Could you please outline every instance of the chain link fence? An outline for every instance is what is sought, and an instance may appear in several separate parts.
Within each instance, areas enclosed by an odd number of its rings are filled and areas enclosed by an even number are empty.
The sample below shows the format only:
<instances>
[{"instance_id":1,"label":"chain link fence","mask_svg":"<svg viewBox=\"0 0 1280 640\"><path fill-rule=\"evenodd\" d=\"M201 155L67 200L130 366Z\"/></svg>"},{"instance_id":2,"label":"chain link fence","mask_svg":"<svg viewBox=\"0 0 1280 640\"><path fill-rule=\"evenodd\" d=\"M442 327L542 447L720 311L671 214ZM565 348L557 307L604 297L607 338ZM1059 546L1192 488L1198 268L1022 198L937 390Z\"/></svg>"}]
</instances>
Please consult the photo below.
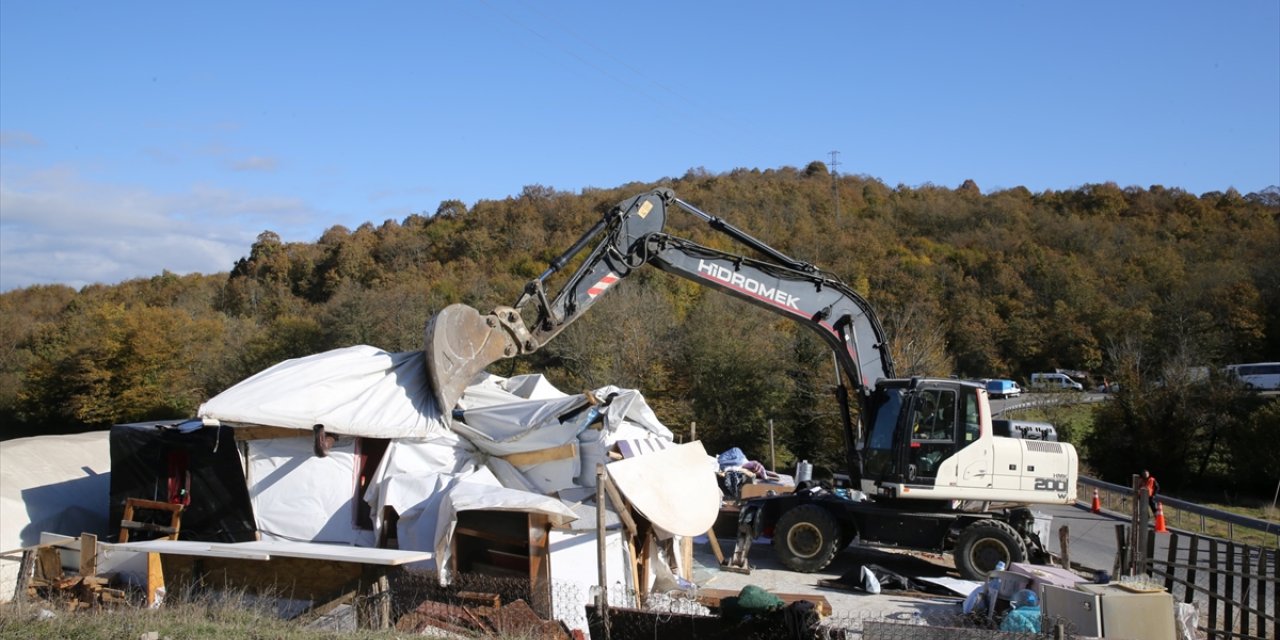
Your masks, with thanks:
<instances>
[{"instance_id":1,"label":"chain link fence","mask_svg":"<svg viewBox=\"0 0 1280 640\"><path fill-rule=\"evenodd\" d=\"M463 637L572 638L576 629L583 637L622 640L633 638L679 640L683 638L768 639L805 639L964 640L968 638L1077 638L1076 628L1062 620L1044 621L1038 634L1001 631L1003 615L962 614L960 602L939 604L939 599L922 599L917 611L892 610L849 612L822 611L818 603L798 599L764 608L754 608L742 597L710 597L694 589L642 594L617 584L603 592L593 585L554 581L539 585L518 577L458 574L446 585L441 585L435 573L405 571L392 576L389 593L393 621L398 630L416 633L452 633Z\"/></svg>"}]
</instances>

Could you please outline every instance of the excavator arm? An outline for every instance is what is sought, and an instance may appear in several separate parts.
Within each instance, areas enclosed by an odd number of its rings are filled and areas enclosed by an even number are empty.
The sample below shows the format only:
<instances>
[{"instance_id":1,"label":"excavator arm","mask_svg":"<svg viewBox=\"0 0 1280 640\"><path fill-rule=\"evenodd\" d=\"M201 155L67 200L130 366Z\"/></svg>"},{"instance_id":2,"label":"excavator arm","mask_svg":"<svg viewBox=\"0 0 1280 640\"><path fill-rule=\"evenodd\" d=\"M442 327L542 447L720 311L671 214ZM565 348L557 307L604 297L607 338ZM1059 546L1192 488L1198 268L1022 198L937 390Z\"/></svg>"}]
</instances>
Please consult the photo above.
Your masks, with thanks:
<instances>
[{"instance_id":1,"label":"excavator arm","mask_svg":"<svg viewBox=\"0 0 1280 640\"><path fill-rule=\"evenodd\" d=\"M530 281L514 307L498 307L485 316L467 305L451 305L431 318L426 329L426 356L430 382L440 406L449 412L473 377L498 360L534 352L550 341L639 266L650 265L791 318L817 332L832 349L838 364L860 395L868 395L876 380L893 376L892 363L881 325L867 301L839 280L809 264L789 257L728 223L677 198L670 189L656 189L620 202L534 280ZM664 233L666 216L673 205L704 220L709 226L762 255L761 260L724 252ZM590 246L591 251L553 298L545 292L546 281ZM535 316L531 325L526 325L521 312L531 307Z\"/></svg>"}]
</instances>

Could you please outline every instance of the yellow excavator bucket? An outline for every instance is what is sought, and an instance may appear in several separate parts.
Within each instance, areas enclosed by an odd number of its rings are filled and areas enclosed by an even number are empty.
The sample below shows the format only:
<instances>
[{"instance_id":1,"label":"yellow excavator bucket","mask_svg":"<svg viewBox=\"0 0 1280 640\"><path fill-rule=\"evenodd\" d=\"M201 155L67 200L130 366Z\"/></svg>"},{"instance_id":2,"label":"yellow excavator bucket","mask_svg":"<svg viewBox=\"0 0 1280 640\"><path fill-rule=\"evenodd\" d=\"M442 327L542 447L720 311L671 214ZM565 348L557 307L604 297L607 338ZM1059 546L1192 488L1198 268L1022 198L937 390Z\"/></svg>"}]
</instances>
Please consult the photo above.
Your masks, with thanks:
<instances>
[{"instance_id":1,"label":"yellow excavator bucket","mask_svg":"<svg viewBox=\"0 0 1280 640\"><path fill-rule=\"evenodd\" d=\"M452 304L431 317L426 325L424 353L429 383L441 410L447 419L466 388L477 375L498 360L516 355L517 349L495 314L482 315L475 309L465 304Z\"/></svg>"}]
</instances>

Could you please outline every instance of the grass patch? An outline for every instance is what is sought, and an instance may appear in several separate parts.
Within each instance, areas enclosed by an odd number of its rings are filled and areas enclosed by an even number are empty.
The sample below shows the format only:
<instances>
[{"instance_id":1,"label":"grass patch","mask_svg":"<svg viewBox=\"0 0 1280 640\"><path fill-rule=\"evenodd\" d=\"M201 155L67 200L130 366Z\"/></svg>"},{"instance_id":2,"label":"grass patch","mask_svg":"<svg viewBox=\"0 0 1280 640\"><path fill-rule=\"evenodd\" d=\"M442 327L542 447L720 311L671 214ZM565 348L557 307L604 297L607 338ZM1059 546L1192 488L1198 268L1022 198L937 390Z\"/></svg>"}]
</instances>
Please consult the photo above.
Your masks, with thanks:
<instances>
[{"instance_id":1,"label":"grass patch","mask_svg":"<svg viewBox=\"0 0 1280 640\"><path fill-rule=\"evenodd\" d=\"M416 637L389 631L340 631L309 628L297 622L281 619L275 615L276 603L271 599L222 595L203 595L185 602L175 598L156 609L123 606L69 612L64 603L40 600L0 605L0 639L50 640L68 638L87 640L117 640L121 638L135 639L153 631L160 638L217 638L221 640L317 640L340 639L366 640Z\"/></svg>"}]
</instances>

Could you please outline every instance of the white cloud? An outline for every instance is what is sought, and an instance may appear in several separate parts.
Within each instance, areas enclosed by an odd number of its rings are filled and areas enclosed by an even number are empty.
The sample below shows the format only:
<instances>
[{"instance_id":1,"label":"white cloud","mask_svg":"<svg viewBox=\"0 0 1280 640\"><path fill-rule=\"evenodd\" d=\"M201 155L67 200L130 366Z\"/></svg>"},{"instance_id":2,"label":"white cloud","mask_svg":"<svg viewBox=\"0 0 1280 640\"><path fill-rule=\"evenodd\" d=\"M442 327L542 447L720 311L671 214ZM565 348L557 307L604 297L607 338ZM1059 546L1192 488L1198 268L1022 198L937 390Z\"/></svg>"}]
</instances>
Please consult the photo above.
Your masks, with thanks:
<instances>
[{"instance_id":1,"label":"white cloud","mask_svg":"<svg viewBox=\"0 0 1280 640\"><path fill-rule=\"evenodd\" d=\"M277 162L275 158L258 156L252 156L243 159L235 160L230 163L231 168L236 171L269 172L274 172L277 167Z\"/></svg>"},{"instance_id":2,"label":"white cloud","mask_svg":"<svg viewBox=\"0 0 1280 640\"><path fill-rule=\"evenodd\" d=\"M0 148L39 147L43 146L43 141L37 136L29 132L18 130L0 130Z\"/></svg>"},{"instance_id":3,"label":"white cloud","mask_svg":"<svg viewBox=\"0 0 1280 640\"><path fill-rule=\"evenodd\" d=\"M181 194L163 194L146 189L97 184L83 180L75 171L59 168L13 178L8 170L0 180L0 291L36 284L61 283L77 287L92 283L112 283L136 277L148 277L166 270L181 274L194 272L213 273L229 270L238 258L246 255L257 234L268 227L287 236L289 230L305 224L312 213L297 199L256 197L208 186L197 186Z\"/></svg>"}]
</instances>

